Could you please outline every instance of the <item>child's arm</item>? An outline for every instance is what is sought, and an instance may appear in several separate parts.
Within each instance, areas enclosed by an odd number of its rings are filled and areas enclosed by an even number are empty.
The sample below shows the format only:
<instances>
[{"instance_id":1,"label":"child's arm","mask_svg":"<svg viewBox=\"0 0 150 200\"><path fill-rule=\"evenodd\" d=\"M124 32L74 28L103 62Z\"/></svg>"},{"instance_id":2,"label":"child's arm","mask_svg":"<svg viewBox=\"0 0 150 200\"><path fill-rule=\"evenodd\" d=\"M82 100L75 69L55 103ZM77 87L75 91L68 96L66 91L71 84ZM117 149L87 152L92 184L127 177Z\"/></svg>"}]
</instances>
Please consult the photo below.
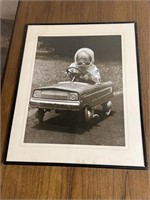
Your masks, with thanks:
<instances>
[{"instance_id":1,"label":"child's arm","mask_svg":"<svg viewBox=\"0 0 150 200\"><path fill-rule=\"evenodd\" d=\"M91 83L89 84L94 84L95 82L93 79L93 75L90 73L88 72L84 75L80 75L79 80L82 82Z\"/></svg>"},{"instance_id":2,"label":"child's arm","mask_svg":"<svg viewBox=\"0 0 150 200\"><path fill-rule=\"evenodd\" d=\"M101 82L101 78L99 70L95 65L92 65L88 70L86 76L85 74L85 79L88 81L90 81L94 83L100 83Z\"/></svg>"},{"instance_id":3,"label":"child's arm","mask_svg":"<svg viewBox=\"0 0 150 200\"><path fill-rule=\"evenodd\" d=\"M101 81L101 77L99 69L95 66L97 65L94 65L93 68L93 81L97 82L95 83L100 83Z\"/></svg>"}]
</instances>

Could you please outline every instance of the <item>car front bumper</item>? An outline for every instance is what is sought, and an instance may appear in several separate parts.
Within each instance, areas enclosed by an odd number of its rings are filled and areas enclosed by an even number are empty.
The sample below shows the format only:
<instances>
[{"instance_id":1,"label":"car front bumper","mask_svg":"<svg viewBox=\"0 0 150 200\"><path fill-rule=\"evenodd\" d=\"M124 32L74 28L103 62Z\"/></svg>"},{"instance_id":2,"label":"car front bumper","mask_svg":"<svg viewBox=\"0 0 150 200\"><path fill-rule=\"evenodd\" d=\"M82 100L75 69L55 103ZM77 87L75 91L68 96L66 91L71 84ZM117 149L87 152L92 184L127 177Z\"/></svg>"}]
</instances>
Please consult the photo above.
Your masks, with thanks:
<instances>
[{"instance_id":1,"label":"car front bumper","mask_svg":"<svg viewBox=\"0 0 150 200\"><path fill-rule=\"evenodd\" d=\"M63 110L70 111L68 110L73 111L79 111L80 109L80 101L68 101L56 100L58 101L43 99L31 98L30 101L30 106L36 108L50 109L53 110Z\"/></svg>"}]
</instances>

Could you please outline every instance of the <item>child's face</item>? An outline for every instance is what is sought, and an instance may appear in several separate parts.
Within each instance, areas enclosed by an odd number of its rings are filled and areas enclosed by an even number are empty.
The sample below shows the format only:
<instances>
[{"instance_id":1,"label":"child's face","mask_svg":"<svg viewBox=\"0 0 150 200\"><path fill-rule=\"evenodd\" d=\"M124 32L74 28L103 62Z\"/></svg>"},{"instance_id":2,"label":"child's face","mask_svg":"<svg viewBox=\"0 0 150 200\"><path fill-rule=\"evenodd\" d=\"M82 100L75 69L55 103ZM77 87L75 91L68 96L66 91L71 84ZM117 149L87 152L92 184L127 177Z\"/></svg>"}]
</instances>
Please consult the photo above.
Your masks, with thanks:
<instances>
[{"instance_id":1,"label":"child's face","mask_svg":"<svg viewBox=\"0 0 150 200\"><path fill-rule=\"evenodd\" d=\"M87 54L83 52L82 52L78 54L75 62L78 68L79 67L83 72L87 70L88 68L92 63L91 61L91 57Z\"/></svg>"}]
</instances>

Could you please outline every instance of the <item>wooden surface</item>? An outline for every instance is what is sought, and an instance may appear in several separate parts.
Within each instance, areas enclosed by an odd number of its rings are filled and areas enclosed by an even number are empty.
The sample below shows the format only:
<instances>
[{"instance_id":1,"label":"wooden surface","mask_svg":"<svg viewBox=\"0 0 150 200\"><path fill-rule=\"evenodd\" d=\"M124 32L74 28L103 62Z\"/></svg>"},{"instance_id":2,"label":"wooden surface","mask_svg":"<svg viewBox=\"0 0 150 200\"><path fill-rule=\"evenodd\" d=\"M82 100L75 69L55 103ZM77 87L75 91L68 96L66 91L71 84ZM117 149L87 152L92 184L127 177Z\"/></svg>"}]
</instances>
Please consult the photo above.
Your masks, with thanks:
<instances>
[{"instance_id":1,"label":"wooden surface","mask_svg":"<svg viewBox=\"0 0 150 200\"><path fill-rule=\"evenodd\" d=\"M147 148L147 153L148 161L150 161L150 149L149 102L150 102L149 95L150 91L149 86L149 38L148 5L148 1L139 1L69 1L60 1L45 1L41 2L37 1L22 1L20 2L11 43L2 90L2 155L4 152L4 148L6 143L9 127L17 83L20 67L20 59L21 59L25 25L27 23L57 23L92 22L113 22L117 21L121 22L128 21L136 21L138 28L141 82L142 92L144 120ZM143 200L150 199L149 187L150 177L150 169L145 171L135 170L102 169L98 168L86 168L43 166L10 166L1 164L2 188L2 194L1 199L145 199Z\"/></svg>"}]
</instances>

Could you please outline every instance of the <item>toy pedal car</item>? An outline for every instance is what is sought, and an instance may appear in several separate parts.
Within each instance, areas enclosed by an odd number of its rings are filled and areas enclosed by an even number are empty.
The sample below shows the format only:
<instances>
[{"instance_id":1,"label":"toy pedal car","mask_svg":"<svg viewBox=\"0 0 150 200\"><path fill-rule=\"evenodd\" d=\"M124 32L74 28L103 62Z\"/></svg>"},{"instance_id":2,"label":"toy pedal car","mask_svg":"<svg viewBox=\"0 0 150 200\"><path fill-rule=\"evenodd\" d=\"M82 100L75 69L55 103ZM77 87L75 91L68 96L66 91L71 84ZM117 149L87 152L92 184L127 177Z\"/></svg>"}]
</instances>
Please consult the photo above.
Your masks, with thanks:
<instances>
[{"instance_id":1,"label":"toy pedal car","mask_svg":"<svg viewBox=\"0 0 150 200\"><path fill-rule=\"evenodd\" d=\"M106 82L98 84L92 84L80 82L75 81L78 72L74 72L74 76L72 80L73 81L68 81L60 82L56 84L50 86L37 88L33 91L33 95L31 99L30 98L30 103L31 107L38 108L37 115L38 120L39 118L39 122L43 122L43 119L45 112L49 111L54 110L57 112L69 112L67 111L75 112L79 112L83 114L84 121L87 122L91 120L91 119L95 117L94 111L95 109L98 105L102 105L104 113L107 115L109 115L111 111L112 103L110 99L113 95L113 86L112 82Z\"/></svg>"}]
</instances>

